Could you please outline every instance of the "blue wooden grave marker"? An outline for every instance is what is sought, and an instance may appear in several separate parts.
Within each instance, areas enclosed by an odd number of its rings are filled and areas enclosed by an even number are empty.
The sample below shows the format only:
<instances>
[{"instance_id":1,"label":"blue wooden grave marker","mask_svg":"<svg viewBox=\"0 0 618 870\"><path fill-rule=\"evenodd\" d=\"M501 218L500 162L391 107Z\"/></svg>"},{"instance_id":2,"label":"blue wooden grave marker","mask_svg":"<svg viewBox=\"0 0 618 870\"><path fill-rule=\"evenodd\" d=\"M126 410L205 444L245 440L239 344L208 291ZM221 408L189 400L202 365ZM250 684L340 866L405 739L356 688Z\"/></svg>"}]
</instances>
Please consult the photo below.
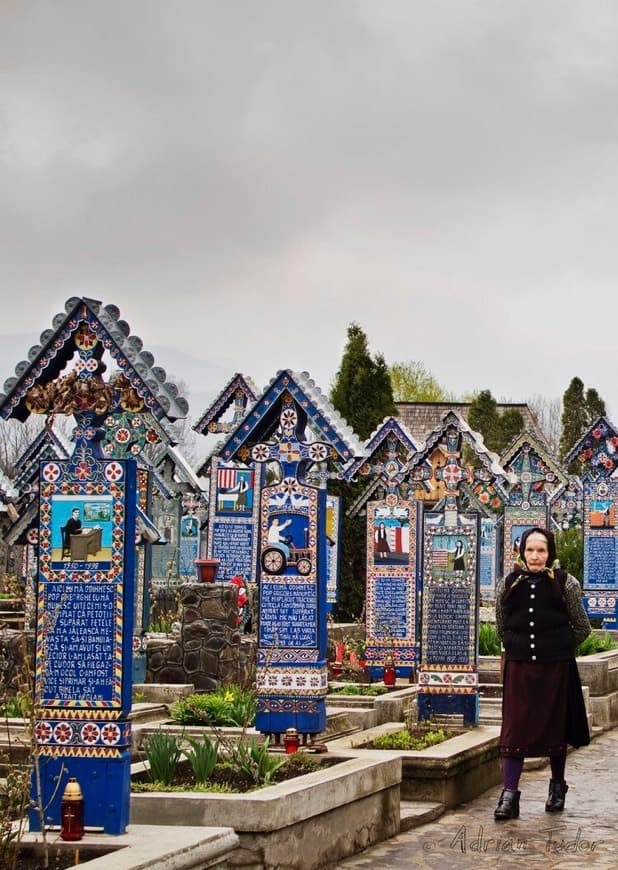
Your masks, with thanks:
<instances>
[{"instance_id":1,"label":"blue wooden grave marker","mask_svg":"<svg viewBox=\"0 0 618 870\"><path fill-rule=\"evenodd\" d=\"M279 481L262 489L260 501L259 602L259 626L257 672L258 706L255 728L277 738L289 727L295 727L302 735L315 735L324 730L326 723L325 697L327 688L326 650L326 489L308 484L307 475L311 467L330 460L342 466L361 453L362 449L354 434L328 402L307 374L281 370L218 452L222 460L261 463L276 463L280 470Z\"/></svg>"},{"instance_id":2,"label":"blue wooden grave marker","mask_svg":"<svg viewBox=\"0 0 618 870\"><path fill-rule=\"evenodd\" d=\"M496 455L487 450L482 440L457 413L448 412L437 429L428 436L424 447L410 461L410 478L415 479L437 447L444 455L443 463L432 472L435 479L442 482L446 493L437 509L424 515L422 579L422 636L418 702L420 719L428 719L434 714L462 714L465 724L477 724L479 708L478 685L479 536L481 512L461 511L460 488L480 482L492 485L506 501L506 484L514 482L501 467ZM479 467L467 466L463 460L464 444L471 449L479 461Z\"/></svg>"},{"instance_id":3,"label":"blue wooden grave marker","mask_svg":"<svg viewBox=\"0 0 618 870\"><path fill-rule=\"evenodd\" d=\"M125 831L129 820L131 671L133 652L133 622L137 497L137 470L135 460L119 460L104 455L102 448L104 417L115 412L149 412L159 419L182 417L189 408L161 369L153 368L153 356L142 350L142 340L131 335L116 306L103 307L95 300L72 298L41 338L41 345L31 348L28 361L18 364L15 377L6 381L0 401L0 416L25 420L30 413L74 415L77 424L73 432L74 450L70 460L46 460L41 463L39 487L39 576L35 672L36 754L32 788L34 806L30 812L30 827L37 831L43 823L60 824L60 802L67 778L75 776L83 787L85 824L115 835ZM109 381L103 380L105 351L120 369ZM72 361L70 372L60 375Z\"/></svg>"},{"instance_id":4,"label":"blue wooden grave marker","mask_svg":"<svg viewBox=\"0 0 618 870\"><path fill-rule=\"evenodd\" d=\"M582 469L584 516L584 566L583 599L589 616L602 619L602 626L607 629L616 629L618 625L618 530L616 524L618 482L614 477L618 463L618 431L606 417L600 417L590 428L565 457L567 463L578 461Z\"/></svg>"},{"instance_id":5,"label":"blue wooden grave marker","mask_svg":"<svg viewBox=\"0 0 618 870\"><path fill-rule=\"evenodd\" d=\"M407 477L411 469L410 460L418 451L409 433L397 419L388 416L369 438L364 448L365 455L354 461L345 472L348 479L374 477L384 486L384 499L366 502L367 546L366 641L365 657L368 669L373 679L382 677L386 663L394 663L397 677L408 677L418 667L419 655L418 625L419 621L419 568L417 543L422 526L422 503L403 498L402 489L408 490Z\"/></svg>"}]
</instances>

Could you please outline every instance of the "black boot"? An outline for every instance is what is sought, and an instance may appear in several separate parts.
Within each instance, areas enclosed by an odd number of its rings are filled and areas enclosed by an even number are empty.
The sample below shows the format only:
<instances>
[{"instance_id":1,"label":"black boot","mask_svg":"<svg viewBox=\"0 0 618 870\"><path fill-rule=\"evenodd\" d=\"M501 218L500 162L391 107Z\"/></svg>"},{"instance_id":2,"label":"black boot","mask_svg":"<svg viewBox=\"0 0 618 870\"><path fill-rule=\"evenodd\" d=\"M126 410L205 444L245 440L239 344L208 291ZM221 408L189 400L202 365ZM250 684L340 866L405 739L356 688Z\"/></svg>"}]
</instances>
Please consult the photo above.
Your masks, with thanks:
<instances>
[{"instance_id":1,"label":"black boot","mask_svg":"<svg viewBox=\"0 0 618 870\"><path fill-rule=\"evenodd\" d=\"M565 797L568 790L568 785L564 780L560 781L551 779L549 786L549 793L545 808L546 812L559 812L563 811L565 803Z\"/></svg>"},{"instance_id":2,"label":"black boot","mask_svg":"<svg viewBox=\"0 0 618 870\"><path fill-rule=\"evenodd\" d=\"M520 791L504 789L500 796L497 808L494 812L494 818L499 821L511 819L519 817L519 805Z\"/></svg>"}]
</instances>

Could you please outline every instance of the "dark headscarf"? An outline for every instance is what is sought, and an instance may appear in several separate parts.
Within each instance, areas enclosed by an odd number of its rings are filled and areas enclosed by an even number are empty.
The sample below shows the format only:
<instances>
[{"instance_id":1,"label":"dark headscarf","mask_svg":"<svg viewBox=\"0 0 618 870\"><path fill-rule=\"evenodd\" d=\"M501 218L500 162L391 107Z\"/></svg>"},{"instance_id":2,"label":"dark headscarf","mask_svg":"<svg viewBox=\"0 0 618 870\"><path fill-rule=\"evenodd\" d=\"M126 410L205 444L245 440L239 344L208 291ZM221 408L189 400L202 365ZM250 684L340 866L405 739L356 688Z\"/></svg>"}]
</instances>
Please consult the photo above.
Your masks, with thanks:
<instances>
[{"instance_id":1,"label":"dark headscarf","mask_svg":"<svg viewBox=\"0 0 618 870\"><path fill-rule=\"evenodd\" d=\"M557 558L557 553L554 535L551 531L540 527L533 527L525 531L521 537L519 552L519 557L512 572L505 579L505 599L509 596L510 592L523 580L531 576L531 572L528 571L524 556L527 539L533 534L540 534L547 540L548 557L545 569L542 573L546 573L551 581L559 581L552 584L552 589L558 598L562 598L562 590L567 573L561 569L553 568Z\"/></svg>"},{"instance_id":2,"label":"dark headscarf","mask_svg":"<svg viewBox=\"0 0 618 870\"><path fill-rule=\"evenodd\" d=\"M533 527L525 531L521 538L519 553L521 561L526 565L524 554L527 540L533 534L539 534L546 538L548 551L548 557L546 567L551 569L557 557L556 545L554 536L552 532L546 529L539 527Z\"/></svg>"}]
</instances>

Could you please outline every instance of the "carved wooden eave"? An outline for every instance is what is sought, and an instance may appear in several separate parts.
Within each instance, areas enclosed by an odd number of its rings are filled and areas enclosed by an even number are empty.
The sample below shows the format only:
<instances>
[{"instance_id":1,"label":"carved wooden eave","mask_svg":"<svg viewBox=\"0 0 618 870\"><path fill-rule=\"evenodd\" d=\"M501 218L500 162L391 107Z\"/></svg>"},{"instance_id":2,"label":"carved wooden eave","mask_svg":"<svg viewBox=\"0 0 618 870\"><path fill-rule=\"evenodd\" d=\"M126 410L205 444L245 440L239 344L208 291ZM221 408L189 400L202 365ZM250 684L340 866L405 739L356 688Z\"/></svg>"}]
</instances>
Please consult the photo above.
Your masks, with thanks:
<instances>
[{"instance_id":1,"label":"carved wooden eave","mask_svg":"<svg viewBox=\"0 0 618 870\"><path fill-rule=\"evenodd\" d=\"M55 433L49 428L45 427L20 456L15 464L15 473L14 482L16 487L21 491L28 485L38 482L39 468L40 461L47 460L68 460L70 456L69 452Z\"/></svg>"},{"instance_id":2,"label":"carved wooden eave","mask_svg":"<svg viewBox=\"0 0 618 870\"><path fill-rule=\"evenodd\" d=\"M29 350L28 359L17 364L14 377L5 380L4 393L0 394L0 416L6 419L13 418L23 421L30 415L35 399L34 389L38 390L36 402L41 401L38 410L42 413L66 412L55 406L57 397L53 395L52 385L59 379L70 393L70 374L62 379L62 372L77 353L76 342L85 330L94 334L100 343L100 356L107 350L119 369L118 388L126 391L128 401L134 394L138 396L144 411L149 411L157 419L167 418L171 420L185 417L188 412L188 403L178 392L176 385L168 381L165 370L155 365L153 354L143 349L142 339L130 333L129 324L120 318L120 310L114 305L103 306L98 300L74 297L67 301L64 313L57 314L53 319L52 327L41 334L40 343ZM111 386L101 383L101 408L94 411L102 416L106 413L106 391Z\"/></svg>"},{"instance_id":3,"label":"carved wooden eave","mask_svg":"<svg viewBox=\"0 0 618 870\"><path fill-rule=\"evenodd\" d=\"M204 490L204 483L200 481L188 462L177 447L168 445L166 452L173 464L174 468L173 474L177 482L205 500L207 500L207 496Z\"/></svg>"},{"instance_id":4,"label":"carved wooden eave","mask_svg":"<svg viewBox=\"0 0 618 870\"><path fill-rule=\"evenodd\" d=\"M247 376L237 372L230 380L209 407L205 410L203 414L193 427L195 431L205 435L222 432L228 432L238 424L239 420L234 421L234 426L229 428L221 423L222 418L228 411L232 404L236 404L242 408L245 415L257 399L259 392L252 380Z\"/></svg>"},{"instance_id":5,"label":"carved wooden eave","mask_svg":"<svg viewBox=\"0 0 618 870\"><path fill-rule=\"evenodd\" d=\"M300 373L289 370L281 370L276 375L248 413L220 448L219 455L226 461L236 459L240 450L250 443L270 437L275 431L279 423L278 413L281 399L284 393L288 393L299 408L306 416L317 436L330 445L339 463L345 465L353 459L364 455L364 449L355 433L340 415L306 372Z\"/></svg>"},{"instance_id":6,"label":"carved wooden eave","mask_svg":"<svg viewBox=\"0 0 618 870\"><path fill-rule=\"evenodd\" d=\"M564 458L564 464L568 466L571 462L580 461L584 470L584 474L580 475L583 479L585 472L593 479L612 476L618 466L618 431L610 420L605 416L601 416L595 422L574 445Z\"/></svg>"},{"instance_id":7,"label":"carved wooden eave","mask_svg":"<svg viewBox=\"0 0 618 870\"><path fill-rule=\"evenodd\" d=\"M481 465L487 472L492 482L502 499L506 501L509 488L516 483L516 476L502 468L498 455L487 448L480 433L475 432L459 414L453 411L448 411L444 416L439 427L428 435L424 445L411 460L411 467L416 468L429 459L434 450L438 447L450 427L454 427L461 437L463 444L467 444L479 460Z\"/></svg>"},{"instance_id":8,"label":"carved wooden eave","mask_svg":"<svg viewBox=\"0 0 618 870\"><path fill-rule=\"evenodd\" d=\"M517 475L514 466L526 450L537 456L554 477L555 481L550 483L545 487L549 493L567 484L568 477L566 473L544 443L535 438L532 434L525 432L520 434L502 454L500 460L501 464L505 470L511 471Z\"/></svg>"}]
</instances>

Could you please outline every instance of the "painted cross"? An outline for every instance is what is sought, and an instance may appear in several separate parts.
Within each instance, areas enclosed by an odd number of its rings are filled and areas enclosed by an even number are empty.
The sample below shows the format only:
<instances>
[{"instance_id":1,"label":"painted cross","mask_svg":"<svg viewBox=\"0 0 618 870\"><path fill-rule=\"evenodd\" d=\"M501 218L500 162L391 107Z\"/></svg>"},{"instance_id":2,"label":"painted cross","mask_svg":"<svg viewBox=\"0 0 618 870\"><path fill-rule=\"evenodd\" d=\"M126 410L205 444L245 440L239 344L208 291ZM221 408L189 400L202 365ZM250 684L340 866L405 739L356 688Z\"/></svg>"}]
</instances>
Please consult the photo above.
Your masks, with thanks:
<instances>
[{"instance_id":1,"label":"painted cross","mask_svg":"<svg viewBox=\"0 0 618 870\"><path fill-rule=\"evenodd\" d=\"M511 490L509 501L513 504L520 504L525 511L533 502L544 503L547 487L556 484L557 477L553 470L546 464L528 441L522 445L518 454L509 462L505 464L505 469L515 473L518 478L518 485Z\"/></svg>"},{"instance_id":2,"label":"painted cross","mask_svg":"<svg viewBox=\"0 0 618 870\"><path fill-rule=\"evenodd\" d=\"M35 804L44 805L46 819L59 826L64 777L76 776L83 789L86 825L114 834L123 833L129 821L131 728L130 721L134 574L137 489L135 461L105 456L102 450L103 422L109 414L149 412L159 420L185 416L188 406L162 369L153 367L154 357L142 349L141 339L131 335L116 306L103 306L95 300L72 298L41 337L41 345L30 348L29 361L18 364L0 396L0 417L25 421L30 413L75 416L74 450L70 459L43 461L39 481L39 548L35 674L36 734L41 776L33 779L30 827L38 831L41 821ZM107 352L120 370L105 382L103 355ZM69 374L61 374L71 362Z\"/></svg>"},{"instance_id":3,"label":"painted cross","mask_svg":"<svg viewBox=\"0 0 618 870\"><path fill-rule=\"evenodd\" d=\"M283 479L303 480L307 466L326 461L330 455L330 445L323 441L302 441L299 434L305 431L306 423L306 415L300 415L291 394L286 392L281 397L282 403L279 419L278 440L270 442L260 442L254 445L250 452L251 459L257 462L277 461L281 464Z\"/></svg>"},{"instance_id":4,"label":"painted cross","mask_svg":"<svg viewBox=\"0 0 618 870\"><path fill-rule=\"evenodd\" d=\"M256 677L258 701L255 728L278 738L289 727L294 727L304 736L320 733L326 726L325 698L327 687L326 649L327 584L326 531L326 490L306 483L311 466L330 460L341 467L364 452L353 433L306 374L282 370L220 450L220 456L227 462L280 463L281 481L263 488L260 497L259 624ZM305 437L306 430L311 430L313 438Z\"/></svg>"}]
</instances>

